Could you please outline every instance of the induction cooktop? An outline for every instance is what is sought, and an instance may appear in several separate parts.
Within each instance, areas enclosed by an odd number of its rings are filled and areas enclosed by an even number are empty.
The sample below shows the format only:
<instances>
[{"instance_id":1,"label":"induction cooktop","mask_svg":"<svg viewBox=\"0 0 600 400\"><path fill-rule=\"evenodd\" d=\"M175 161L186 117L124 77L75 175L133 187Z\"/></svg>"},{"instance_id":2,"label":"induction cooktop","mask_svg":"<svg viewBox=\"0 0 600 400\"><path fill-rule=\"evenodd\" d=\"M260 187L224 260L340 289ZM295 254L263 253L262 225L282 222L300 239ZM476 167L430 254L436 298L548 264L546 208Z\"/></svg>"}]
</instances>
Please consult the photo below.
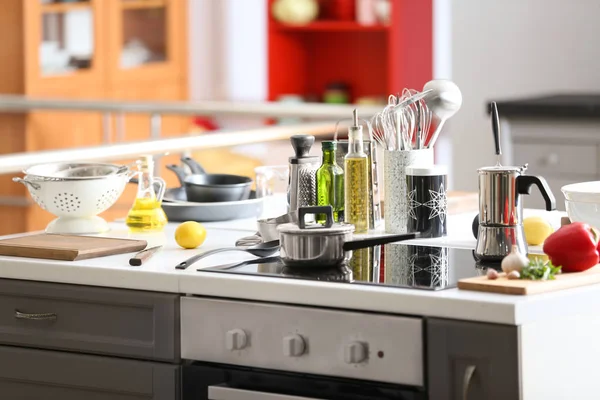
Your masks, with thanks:
<instances>
[{"instance_id":1,"label":"induction cooktop","mask_svg":"<svg viewBox=\"0 0 600 400\"><path fill-rule=\"evenodd\" d=\"M286 267L279 257L261 258L238 263L198 269L199 272L236 274L291 279L298 279L366 285L427 290L441 290L456 287L458 280L485 274L487 267L499 268L499 265L483 265L476 263L473 250L444 247L436 247L396 243L354 251L348 264L333 268L312 267L296 268Z\"/></svg>"}]
</instances>

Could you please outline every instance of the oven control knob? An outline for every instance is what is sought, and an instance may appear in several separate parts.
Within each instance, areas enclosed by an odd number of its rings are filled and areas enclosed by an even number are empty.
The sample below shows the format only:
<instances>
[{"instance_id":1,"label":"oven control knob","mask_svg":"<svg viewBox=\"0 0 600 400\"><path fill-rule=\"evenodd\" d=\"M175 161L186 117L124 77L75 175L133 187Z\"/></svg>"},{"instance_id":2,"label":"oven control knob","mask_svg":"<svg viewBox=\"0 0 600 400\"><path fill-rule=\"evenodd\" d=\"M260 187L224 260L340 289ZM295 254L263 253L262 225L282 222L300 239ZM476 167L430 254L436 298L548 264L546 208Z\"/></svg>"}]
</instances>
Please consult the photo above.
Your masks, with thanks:
<instances>
[{"instance_id":1,"label":"oven control knob","mask_svg":"<svg viewBox=\"0 0 600 400\"><path fill-rule=\"evenodd\" d=\"M231 329L226 334L226 348L230 351L241 350L245 348L248 344L248 339L247 335L244 330L240 329Z\"/></svg>"},{"instance_id":2,"label":"oven control knob","mask_svg":"<svg viewBox=\"0 0 600 400\"><path fill-rule=\"evenodd\" d=\"M366 360L368 355L368 350L366 344L361 342L352 342L346 345L345 344L343 355L345 363L350 364L358 364Z\"/></svg>"},{"instance_id":3,"label":"oven control knob","mask_svg":"<svg viewBox=\"0 0 600 400\"><path fill-rule=\"evenodd\" d=\"M295 334L284 337L283 342L283 352L286 357L297 357L301 356L305 353L306 347L305 341L301 335Z\"/></svg>"}]
</instances>

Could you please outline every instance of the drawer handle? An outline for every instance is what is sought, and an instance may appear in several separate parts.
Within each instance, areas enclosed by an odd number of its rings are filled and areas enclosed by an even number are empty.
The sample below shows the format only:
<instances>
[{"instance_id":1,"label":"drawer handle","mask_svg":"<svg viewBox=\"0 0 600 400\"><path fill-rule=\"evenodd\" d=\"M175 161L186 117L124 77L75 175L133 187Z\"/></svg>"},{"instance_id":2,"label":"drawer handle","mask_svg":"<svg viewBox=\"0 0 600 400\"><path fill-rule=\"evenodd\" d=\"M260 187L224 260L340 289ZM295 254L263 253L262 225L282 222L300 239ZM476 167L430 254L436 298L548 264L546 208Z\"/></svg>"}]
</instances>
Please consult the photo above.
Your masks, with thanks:
<instances>
[{"instance_id":1,"label":"drawer handle","mask_svg":"<svg viewBox=\"0 0 600 400\"><path fill-rule=\"evenodd\" d=\"M30 320L56 320L57 318L57 314L53 313L23 313L17 310L15 310L15 318L19 319Z\"/></svg>"}]
</instances>

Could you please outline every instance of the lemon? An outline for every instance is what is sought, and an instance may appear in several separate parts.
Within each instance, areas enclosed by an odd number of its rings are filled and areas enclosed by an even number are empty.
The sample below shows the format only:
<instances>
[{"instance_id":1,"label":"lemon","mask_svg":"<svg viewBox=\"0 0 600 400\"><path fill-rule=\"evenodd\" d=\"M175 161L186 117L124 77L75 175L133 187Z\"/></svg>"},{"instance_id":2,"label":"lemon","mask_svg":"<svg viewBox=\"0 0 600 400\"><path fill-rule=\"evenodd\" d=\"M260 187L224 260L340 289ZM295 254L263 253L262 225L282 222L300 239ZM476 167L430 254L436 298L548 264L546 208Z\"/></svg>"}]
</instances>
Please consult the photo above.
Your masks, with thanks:
<instances>
[{"instance_id":1,"label":"lemon","mask_svg":"<svg viewBox=\"0 0 600 400\"><path fill-rule=\"evenodd\" d=\"M540 217L529 217L524 219L523 223L525 236L527 243L530 245L536 246L542 244L548 236L550 236L554 231L552 227L544 218Z\"/></svg>"},{"instance_id":2,"label":"lemon","mask_svg":"<svg viewBox=\"0 0 600 400\"><path fill-rule=\"evenodd\" d=\"M186 249L192 249L196 248L201 245L205 241L207 233L204 226L197 222L192 221L188 221L181 224L176 228L175 235L175 239L178 245Z\"/></svg>"}]
</instances>

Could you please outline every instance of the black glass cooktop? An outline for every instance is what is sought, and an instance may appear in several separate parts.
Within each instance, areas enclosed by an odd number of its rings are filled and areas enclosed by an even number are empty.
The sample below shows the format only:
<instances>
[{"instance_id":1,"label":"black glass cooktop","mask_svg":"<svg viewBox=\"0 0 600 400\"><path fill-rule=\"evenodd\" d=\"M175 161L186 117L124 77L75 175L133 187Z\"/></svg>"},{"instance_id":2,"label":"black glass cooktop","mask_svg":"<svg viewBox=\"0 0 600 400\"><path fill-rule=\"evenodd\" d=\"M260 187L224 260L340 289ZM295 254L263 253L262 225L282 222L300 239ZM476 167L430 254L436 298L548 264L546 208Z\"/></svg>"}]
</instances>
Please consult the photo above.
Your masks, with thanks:
<instances>
[{"instance_id":1,"label":"black glass cooktop","mask_svg":"<svg viewBox=\"0 0 600 400\"><path fill-rule=\"evenodd\" d=\"M216 273L228 273L292 279L302 279L370 285L428 290L440 290L456 287L458 280L485 274L487 267L476 263L472 250L443 247L431 247L396 243L383 246L378 246L356 251L346 265L334 268L309 267L295 268L286 267L278 257L273 257L251 260L244 262L200 269L197 271Z\"/></svg>"}]
</instances>

